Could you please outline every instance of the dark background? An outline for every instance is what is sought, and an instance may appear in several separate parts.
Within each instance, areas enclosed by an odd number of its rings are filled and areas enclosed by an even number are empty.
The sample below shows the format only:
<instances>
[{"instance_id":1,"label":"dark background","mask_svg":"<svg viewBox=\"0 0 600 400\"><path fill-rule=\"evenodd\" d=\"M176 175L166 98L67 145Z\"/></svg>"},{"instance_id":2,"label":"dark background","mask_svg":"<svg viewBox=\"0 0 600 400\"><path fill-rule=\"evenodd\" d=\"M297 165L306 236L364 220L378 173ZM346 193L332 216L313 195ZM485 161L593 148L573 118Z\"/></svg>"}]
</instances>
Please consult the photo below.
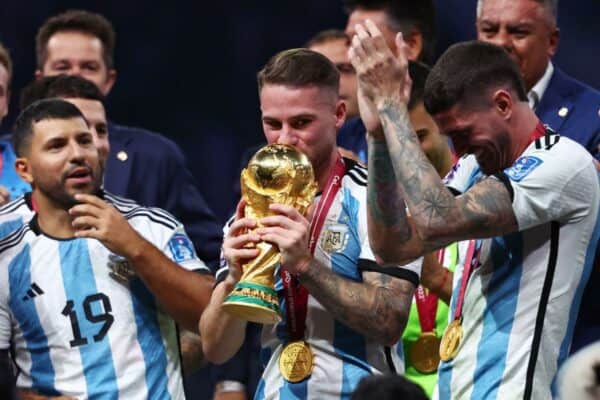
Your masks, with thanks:
<instances>
[{"instance_id":1,"label":"dark background","mask_svg":"<svg viewBox=\"0 0 600 400\"><path fill-rule=\"evenodd\" d=\"M34 1L0 0L0 40L10 49L15 65L11 111L1 128L5 133L16 116L19 90L32 79L34 71L34 38L39 25L50 16L71 8L83 8L104 14L113 23L117 33L116 64L118 72L117 82L108 99L108 117L119 123L143 127L160 132L178 142L187 156L189 165L210 205L223 222L236 202L231 189L238 172L240 153L247 147L262 140L255 74L271 55L283 49L300 46L320 29L345 27L345 19L340 0L318 0L284 1L280 0L208 2L190 1L149 2L145 1ZM561 2L559 12L561 42L555 63L568 73L600 89L600 47L599 0L571 0ZM451 43L474 38L475 0L435 0L438 10L438 55Z\"/></svg>"}]
</instances>

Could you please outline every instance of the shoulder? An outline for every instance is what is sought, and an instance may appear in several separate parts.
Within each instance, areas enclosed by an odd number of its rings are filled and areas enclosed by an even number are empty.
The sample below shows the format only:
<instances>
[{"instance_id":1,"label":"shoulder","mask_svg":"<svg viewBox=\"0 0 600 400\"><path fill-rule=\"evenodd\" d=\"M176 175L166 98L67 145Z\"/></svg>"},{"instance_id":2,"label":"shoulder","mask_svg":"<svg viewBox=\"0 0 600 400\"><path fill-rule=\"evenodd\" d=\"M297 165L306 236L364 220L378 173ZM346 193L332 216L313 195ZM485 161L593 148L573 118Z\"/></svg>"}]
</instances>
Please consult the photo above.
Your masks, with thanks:
<instances>
[{"instance_id":1,"label":"shoulder","mask_svg":"<svg viewBox=\"0 0 600 400\"><path fill-rule=\"evenodd\" d=\"M25 239L26 235L30 230L29 224L23 223L20 228L17 229L2 239L0 241L0 259L7 260L7 255L13 250L18 249L25 243Z\"/></svg>"},{"instance_id":2,"label":"shoulder","mask_svg":"<svg viewBox=\"0 0 600 400\"><path fill-rule=\"evenodd\" d=\"M0 208L0 216L15 213L19 213L25 209L31 212L30 207L24 194L16 199L6 204Z\"/></svg>"},{"instance_id":3,"label":"shoulder","mask_svg":"<svg viewBox=\"0 0 600 400\"><path fill-rule=\"evenodd\" d=\"M593 158L583 146L571 139L552 132L534 141L520 157L508 168L504 172L511 182L518 183L529 186L539 186L547 190L562 187L575 177L580 176L581 172L587 169L595 171Z\"/></svg>"},{"instance_id":4,"label":"shoulder","mask_svg":"<svg viewBox=\"0 0 600 400\"><path fill-rule=\"evenodd\" d=\"M154 225L165 228L172 231L178 228L182 224L168 212L162 209L154 207L148 207L140 206L132 200L128 199L106 192L104 194L104 198L108 203L112 205L134 226L148 225L152 226Z\"/></svg>"},{"instance_id":5,"label":"shoulder","mask_svg":"<svg viewBox=\"0 0 600 400\"><path fill-rule=\"evenodd\" d=\"M367 168L363 165L354 160L347 158L343 158L346 165L346 170L342 182L343 186L349 187L355 190L366 190L367 182L368 177Z\"/></svg>"}]
</instances>

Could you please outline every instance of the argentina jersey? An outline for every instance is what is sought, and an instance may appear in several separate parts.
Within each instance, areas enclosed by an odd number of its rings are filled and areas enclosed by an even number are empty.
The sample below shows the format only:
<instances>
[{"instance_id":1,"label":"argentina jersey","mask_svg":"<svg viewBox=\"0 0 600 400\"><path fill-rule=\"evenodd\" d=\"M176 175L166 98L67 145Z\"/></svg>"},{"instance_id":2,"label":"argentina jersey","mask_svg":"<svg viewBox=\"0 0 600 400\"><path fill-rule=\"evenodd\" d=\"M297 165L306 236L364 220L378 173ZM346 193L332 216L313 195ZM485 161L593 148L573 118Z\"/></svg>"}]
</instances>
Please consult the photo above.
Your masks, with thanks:
<instances>
[{"instance_id":1,"label":"argentina jersey","mask_svg":"<svg viewBox=\"0 0 600 400\"><path fill-rule=\"evenodd\" d=\"M40 229L36 216L0 241L0 349L10 348L18 372L17 387L34 389L44 395L63 395L81 399L184 399L177 332L175 322L160 309L153 296L138 277L133 276L129 281L114 279L114 272L129 273L133 271L127 261L113 254L97 240L78 238L59 240L46 236ZM177 263L188 270L209 270L198 258L180 223L163 210L140 207L130 201L104 193L104 200L116 207L139 233Z\"/></svg>"},{"instance_id":2,"label":"argentina jersey","mask_svg":"<svg viewBox=\"0 0 600 400\"><path fill-rule=\"evenodd\" d=\"M289 342L289 334L286 322L286 301L279 266L276 270L275 290L278 294L280 308L282 312L282 321L276 325L265 325L263 329L261 360L266 367L255 394L255 399L348 399L358 383L363 377L374 374L402 371L404 363L402 353L398 354L353 330L335 319L313 296L309 294L305 333L305 340L310 344L314 357L314 365L310 378L298 383L287 382L280 373L278 362L283 346ZM359 282L363 282L362 267L375 262L368 240L366 198L367 172L365 168L351 160L345 159L346 171L340 188L329 210L318 239L314 255L325 266L347 279ZM420 263L401 268L407 276L412 276L417 283L420 275ZM226 268L220 273L226 273Z\"/></svg>"},{"instance_id":3,"label":"argentina jersey","mask_svg":"<svg viewBox=\"0 0 600 400\"><path fill-rule=\"evenodd\" d=\"M595 250L600 234L598 214L600 195L598 176L590 155L579 144L548 131L545 136L532 142L521 156L497 178L504 182L512 198L512 205L519 231L511 234L476 241L479 262L466 286L462 325L464 335L455 358L440 364L437 392L434 399L549 399L553 397L556 372L567 356L583 291L592 269ZM452 191L463 193L483 178L473 155L462 159L446 181ZM452 319L462 281L463 264L456 268L450 315Z\"/></svg>"}]
</instances>

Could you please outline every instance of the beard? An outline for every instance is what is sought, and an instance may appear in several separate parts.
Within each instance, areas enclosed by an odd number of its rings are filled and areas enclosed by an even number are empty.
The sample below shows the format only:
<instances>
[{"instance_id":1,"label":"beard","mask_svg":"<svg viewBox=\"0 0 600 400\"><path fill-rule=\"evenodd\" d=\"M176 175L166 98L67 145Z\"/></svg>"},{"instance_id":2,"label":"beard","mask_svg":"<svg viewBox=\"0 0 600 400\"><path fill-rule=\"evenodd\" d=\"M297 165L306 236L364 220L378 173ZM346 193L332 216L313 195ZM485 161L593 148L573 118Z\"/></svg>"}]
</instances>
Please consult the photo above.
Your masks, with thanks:
<instances>
[{"instance_id":1,"label":"beard","mask_svg":"<svg viewBox=\"0 0 600 400\"><path fill-rule=\"evenodd\" d=\"M80 165L70 169L62 174L59 180L34 179L35 184L33 186L48 199L63 209L67 210L79 203L75 198L75 194L96 194L100 191L103 173L103 168L92 168L87 165ZM91 182L80 185L68 187L67 182L73 169L80 167L87 167L91 178Z\"/></svg>"}]
</instances>

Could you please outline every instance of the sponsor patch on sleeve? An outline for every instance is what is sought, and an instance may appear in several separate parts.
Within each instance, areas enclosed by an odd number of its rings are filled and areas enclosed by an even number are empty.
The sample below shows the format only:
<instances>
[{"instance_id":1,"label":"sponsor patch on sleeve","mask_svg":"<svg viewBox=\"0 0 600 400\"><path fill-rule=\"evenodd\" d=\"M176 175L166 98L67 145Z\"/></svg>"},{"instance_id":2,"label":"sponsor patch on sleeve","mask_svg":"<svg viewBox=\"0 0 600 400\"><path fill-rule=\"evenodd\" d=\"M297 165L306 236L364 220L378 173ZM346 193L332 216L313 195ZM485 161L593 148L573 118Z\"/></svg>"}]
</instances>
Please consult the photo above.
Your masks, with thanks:
<instances>
[{"instance_id":1,"label":"sponsor patch on sleeve","mask_svg":"<svg viewBox=\"0 0 600 400\"><path fill-rule=\"evenodd\" d=\"M173 236L169 242L169 248L175 262L180 263L186 261L197 259L193 245L191 241L185 234L178 233Z\"/></svg>"},{"instance_id":2,"label":"sponsor patch on sleeve","mask_svg":"<svg viewBox=\"0 0 600 400\"><path fill-rule=\"evenodd\" d=\"M534 156L523 156L516 160L512 166L505 170L506 175L512 180L516 182L520 182L522 180L541 164L544 162L541 159Z\"/></svg>"}]
</instances>

